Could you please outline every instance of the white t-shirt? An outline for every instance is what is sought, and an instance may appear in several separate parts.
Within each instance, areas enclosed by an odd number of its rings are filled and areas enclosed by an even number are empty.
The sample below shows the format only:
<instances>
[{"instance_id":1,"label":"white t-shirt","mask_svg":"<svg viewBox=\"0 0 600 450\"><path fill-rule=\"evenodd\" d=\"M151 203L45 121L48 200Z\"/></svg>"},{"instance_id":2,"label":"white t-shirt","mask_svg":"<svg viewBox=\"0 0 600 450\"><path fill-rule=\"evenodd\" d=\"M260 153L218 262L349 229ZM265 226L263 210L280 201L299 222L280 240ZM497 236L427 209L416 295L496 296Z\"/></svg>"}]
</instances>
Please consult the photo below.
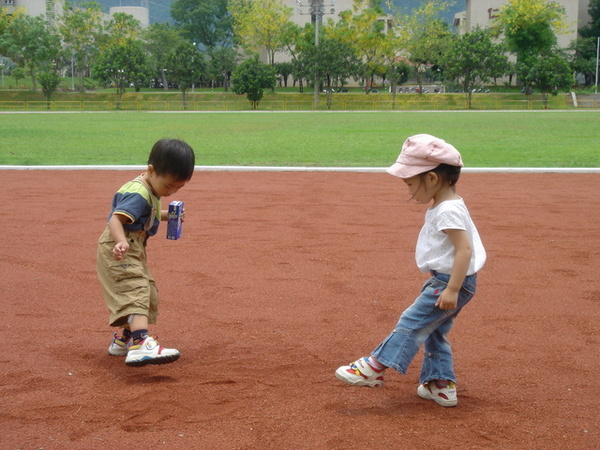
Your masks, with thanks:
<instances>
[{"instance_id":1,"label":"white t-shirt","mask_svg":"<svg viewBox=\"0 0 600 450\"><path fill-rule=\"evenodd\" d=\"M433 209L427 209L424 225L420 232L416 247L415 257L417 265L421 271L425 273L432 270L451 275L454 261L455 250L448 236L443 230L454 229L466 231L472 247L472 255L467 275L471 275L478 272L483 266L486 260L486 252L478 232L471 218L463 199L459 198L455 200L446 200Z\"/></svg>"}]
</instances>

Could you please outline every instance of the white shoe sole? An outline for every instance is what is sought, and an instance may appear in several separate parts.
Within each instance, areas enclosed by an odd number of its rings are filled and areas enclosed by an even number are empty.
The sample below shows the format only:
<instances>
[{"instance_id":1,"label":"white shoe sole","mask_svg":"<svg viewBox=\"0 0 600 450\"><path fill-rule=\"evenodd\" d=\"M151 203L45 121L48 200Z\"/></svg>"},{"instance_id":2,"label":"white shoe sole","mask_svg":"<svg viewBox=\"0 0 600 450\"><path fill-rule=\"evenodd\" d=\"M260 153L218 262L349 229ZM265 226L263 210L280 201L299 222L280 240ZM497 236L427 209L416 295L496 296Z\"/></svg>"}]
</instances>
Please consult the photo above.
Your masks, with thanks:
<instances>
[{"instance_id":1,"label":"white shoe sole","mask_svg":"<svg viewBox=\"0 0 600 450\"><path fill-rule=\"evenodd\" d=\"M126 359L125 364L131 367L139 367L152 364L153 365L157 365L168 364L177 361L180 356L180 352L175 354L171 354L158 356L150 356L144 355L137 359Z\"/></svg>"}]
</instances>

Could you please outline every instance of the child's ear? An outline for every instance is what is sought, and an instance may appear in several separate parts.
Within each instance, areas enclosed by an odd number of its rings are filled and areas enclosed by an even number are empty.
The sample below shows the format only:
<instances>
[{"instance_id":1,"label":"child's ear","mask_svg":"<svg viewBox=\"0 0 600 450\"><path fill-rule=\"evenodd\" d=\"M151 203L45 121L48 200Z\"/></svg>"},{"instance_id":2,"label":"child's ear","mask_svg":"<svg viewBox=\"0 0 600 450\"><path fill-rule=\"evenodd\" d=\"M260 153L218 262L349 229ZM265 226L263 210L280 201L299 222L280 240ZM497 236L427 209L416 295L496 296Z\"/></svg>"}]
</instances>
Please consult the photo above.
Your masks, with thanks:
<instances>
[{"instance_id":1,"label":"child's ear","mask_svg":"<svg viewBox=\"0 0 600 450\"><path fill-rule=\"evenodd\" d=\"M438 174L432 171L431 171L426 174L426 176L427 180L431 182L434 186L438 182L440 178L439 178Z\"/></svg>"},{"instance_id":2,"label":"child's ear","mask_svg":"<svg viewBox=\"0 0 600 450\"><path fill-rule=\"evenodd\" d=\"M147 168L147 172L148 174L152 174L156 171L155 170L152 164L149 164Z\"/></svg>"}]
</instances>

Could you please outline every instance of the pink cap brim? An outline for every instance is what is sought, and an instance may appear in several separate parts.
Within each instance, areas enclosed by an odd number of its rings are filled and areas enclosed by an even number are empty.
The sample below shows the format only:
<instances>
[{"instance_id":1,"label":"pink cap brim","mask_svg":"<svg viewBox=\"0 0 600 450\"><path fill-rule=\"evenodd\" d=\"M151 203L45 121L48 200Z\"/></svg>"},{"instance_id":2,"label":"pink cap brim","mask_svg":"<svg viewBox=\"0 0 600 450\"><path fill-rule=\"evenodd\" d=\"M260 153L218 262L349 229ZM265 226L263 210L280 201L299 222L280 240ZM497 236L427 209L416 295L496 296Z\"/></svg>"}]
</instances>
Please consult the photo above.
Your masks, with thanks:
<instances>
[{"instance_id":1,"label":"pink cap brim","mask_svg":"<svg viewBox=\"0 0 600 450\"><path fill-rule=\"evenodd\" d=\"M392 175L403 179L407 179L429 171L435 169L440 164L420 165L410 165L399 163L395 163L386 170L386 172Z\"/></svg>"}]
</instances>

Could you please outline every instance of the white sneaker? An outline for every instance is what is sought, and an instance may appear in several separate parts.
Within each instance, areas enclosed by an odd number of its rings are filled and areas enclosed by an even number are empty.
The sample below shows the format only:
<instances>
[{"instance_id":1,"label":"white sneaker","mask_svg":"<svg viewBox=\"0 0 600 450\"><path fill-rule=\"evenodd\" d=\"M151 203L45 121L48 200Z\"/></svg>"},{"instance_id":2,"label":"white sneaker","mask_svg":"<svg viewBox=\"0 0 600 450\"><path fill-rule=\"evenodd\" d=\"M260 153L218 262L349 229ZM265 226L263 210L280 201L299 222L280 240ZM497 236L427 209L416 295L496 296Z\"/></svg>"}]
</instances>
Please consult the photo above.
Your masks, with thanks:
<instances>
[{"instance_id":1,"label":"white sneaker","mask_svg":"<svg viewBox=\"0 0 600 450\"><path fill-rule=\"evenodd\" d=\"M342 366L337 369L335 373L336 377L341 381L354 386L383 387L384 383L383 376L383 371L376 371L367 363L366 358L361 358L347 366Z\"/></svg>"},{"instance_id":2,"label":"white sneaker","mask_svg":"<svg viewBox=\"0 0 600 450\"><path fill-rule=\"evenodd\" d=\"M136 345L130 345L125 362L126 365L136 367L152 364L166 364L171 363L179 359L180 355L179 351L176 349L170 349L164 348L152 337L148 336L145 340Z\"/></svg>"},{"instance_id":3,"label":"white sneaker","mask_svg":"<svg viewBox=\"0 0 600 450\"><path fill-rule=\"evenodd\" d=\"M113 356L123 356L127 355L129 348L131 344L131 337L125 342L117 337L117 332L115 332L112 339L111 343L108 348L108 353Z\"/></svg>"},{"instance_id":4,"label":"white sneaker","mask_svg":"<svg viewBox=\"0 0 600 450\"><path fill-rule=\"evenodd\" d=\"M417 390L418 396L424 399L432 400L444 407L453 407L457 405L457 396L455 383L450 381L447 385L438 384L438 380L432 380L420 385Z\"/></svg>"}]
</instances>

